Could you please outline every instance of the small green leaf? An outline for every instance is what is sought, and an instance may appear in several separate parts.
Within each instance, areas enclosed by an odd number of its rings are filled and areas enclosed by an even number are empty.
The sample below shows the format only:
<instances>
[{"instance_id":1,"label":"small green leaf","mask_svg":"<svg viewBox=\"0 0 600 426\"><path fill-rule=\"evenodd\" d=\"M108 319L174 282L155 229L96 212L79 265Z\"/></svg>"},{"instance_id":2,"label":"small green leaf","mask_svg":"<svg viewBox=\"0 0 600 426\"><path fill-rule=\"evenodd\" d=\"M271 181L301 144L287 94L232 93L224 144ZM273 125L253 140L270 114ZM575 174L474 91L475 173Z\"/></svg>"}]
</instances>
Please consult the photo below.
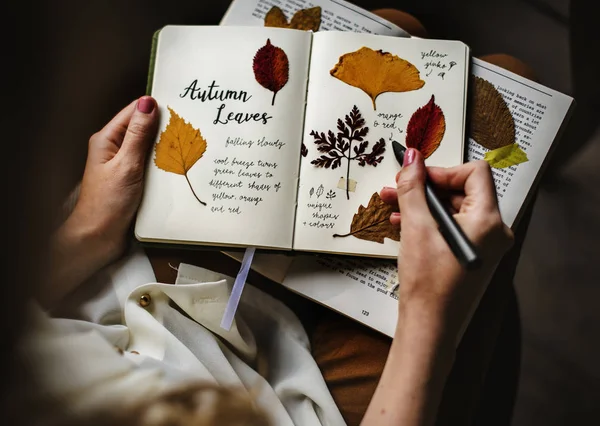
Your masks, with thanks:
<instances>
[{"instance_id":1,"label":"small green leaf","mask_svg":"<svg viewBox=\"0 0 600 426\"><path fill-rule=\"evenodd\" d=\"M500 169L523 163L529 161L525 152L515 143L490 151L485 154L484 160L488 162L492 168Z\"/></svg>"}]
</instances>

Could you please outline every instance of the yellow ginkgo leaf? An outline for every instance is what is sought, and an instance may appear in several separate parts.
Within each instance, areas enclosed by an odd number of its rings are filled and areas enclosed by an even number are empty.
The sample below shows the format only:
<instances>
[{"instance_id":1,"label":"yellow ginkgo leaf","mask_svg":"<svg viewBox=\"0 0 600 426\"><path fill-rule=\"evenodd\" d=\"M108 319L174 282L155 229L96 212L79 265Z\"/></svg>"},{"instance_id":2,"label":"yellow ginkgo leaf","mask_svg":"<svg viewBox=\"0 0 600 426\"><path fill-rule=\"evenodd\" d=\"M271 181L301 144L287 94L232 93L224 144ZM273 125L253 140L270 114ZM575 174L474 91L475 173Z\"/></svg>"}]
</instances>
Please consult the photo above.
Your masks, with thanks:
<instances>
[{"instance_id":1,"label":"yellow ginkgo leaf","mask_svg":"<svg viewBox=\"0 0 600 426\"><path fill-rule=\"evenodd\" d=\"M380 50L376 51L367 47L363 47L357 51L345 54L340 57L338 62L330 72L332 76L348 84L364 91L371 98L375 111L376 107L375 100L381 94L387 92L403 92L417 90L423 87L425 83L420 77L419 70L408 61L390 53Z\"/></svg>"},{"instance_id":2,"label":"yellow ginkgo leaf","mask_svg":"<svg viewBox=\"0 0 600 426\"><path fill-rule=\"evenodd\" d=\"M199 130L194 128L191 124L187 123L172 109L168 107L170 114L170 119L166 128L161 134L158 142L155 147L155 157L154 162L157 167L165 171L185 176L192 192L196 198L201 204L207 205L199 199L192 187L187 174L191 168L203 155L206 150L207 145L206 141L202 136Z\"/></svg>"}]
</instances>

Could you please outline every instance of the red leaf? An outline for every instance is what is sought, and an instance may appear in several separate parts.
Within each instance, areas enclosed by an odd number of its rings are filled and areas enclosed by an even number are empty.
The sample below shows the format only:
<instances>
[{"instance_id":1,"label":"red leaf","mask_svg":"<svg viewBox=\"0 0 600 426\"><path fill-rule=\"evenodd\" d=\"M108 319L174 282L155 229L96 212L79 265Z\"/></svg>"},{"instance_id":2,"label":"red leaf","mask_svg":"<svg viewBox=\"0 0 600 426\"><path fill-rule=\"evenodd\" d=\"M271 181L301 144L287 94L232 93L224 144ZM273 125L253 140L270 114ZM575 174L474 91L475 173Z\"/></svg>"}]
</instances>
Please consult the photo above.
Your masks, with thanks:
<instances>
[{"instance_id":1,"label":"red leaf","mask_svg":"<svg viewBox=\"0 0 600 426\"><path fill-rule=\"evenodd\" d=\"M407 127L406 146L418 149L422 154L427 159L440 145L444 135L446 126L444 114L439 106L435 104L435 99L433 94L430 101L425 105L417 110L410 119Z\"/></svg>"},{"instance_id":2,"label":"red leaf","mask_svg":"<svg viewBox=\"0 0 600 426\"><path fill-rule=\"evenodd\" d=\"M278 91L282 89L288 81L289 77L289 61L287 56L283 49L272 45L269 38L265 46L261 47L254 56L253 65L253 69L257 82L264 87L274 93L272 103L274 106L275 97Z\"/></svg>"}]
</instances>

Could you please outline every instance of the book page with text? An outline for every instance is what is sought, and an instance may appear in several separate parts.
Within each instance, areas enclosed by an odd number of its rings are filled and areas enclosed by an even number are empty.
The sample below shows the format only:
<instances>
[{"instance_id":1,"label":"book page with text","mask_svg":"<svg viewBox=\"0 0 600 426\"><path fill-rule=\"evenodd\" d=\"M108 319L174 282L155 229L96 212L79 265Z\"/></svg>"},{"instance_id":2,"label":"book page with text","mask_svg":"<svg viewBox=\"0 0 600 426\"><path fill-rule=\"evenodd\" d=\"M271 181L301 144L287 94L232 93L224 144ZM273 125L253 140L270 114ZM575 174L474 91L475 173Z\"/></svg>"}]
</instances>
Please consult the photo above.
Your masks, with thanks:
<instances>
[{"instance_id":1,"label":"book page with text","mask_svg":"<svg viewBox=\"0 0 600 426\"><path fill-rule=\"evenodd\" d=\"M519 213L527 203L527 197L535 188L535 184L551 149L566 124L573 105L573 98L522 78L510 72L479 60L473 59L472 73L492 83L502 95L509 107L515 121L517 142L527 155L529 161L503 169L492 169L503 219L508 226L514 227ZM390 336L394 333L398 312L398 278L396 263L378 260L364 261L334 257L297 256L294 260L282 284L296 292L314 300ZM468 157L470 161L482 159L488 150L469 138ZM267 260L259 257L257 261L266 269Z\"/></svg>"},{"instance_id":2,"label":"book page with text","mask_svg":"<svg viewBox=\"0 0 600 426\"><path fill-rule=\"evenodd\" d=\"M295 209L299 160L311 39L312 33L275 28L167 26L161 30L158 40L152 91L160 110L159 132L147 168L145 189L135 228L136 236L142 241L213 245L233 245L285 249L291 249Z\"/></svg>"},{"instance_id":3,"label":"book page with text","mask_svg":"<svg viewBox=\"0 0 600 426\"><path fill-rule=\"evenodd\" d=\"M502 96L512 115L515 126L515 143L526 153L527 161L505 168L492 168L503 220L508 227L513 227L541 169L555 140L559 136L561 127L567 122L566 118L572 105L573 99L563 94L514 74L492 64L474 58L472 62L472 74L491 83ZM468 161L481 160L489 150L470 138L467 153Z\"/></svg>"},{"instance_id":4,"label":"book page with text","mask_svg":"<svg viewBox=\"0 0 600 426\"><path fill-rule=\"evenodd\" d=\"M301 163L294 250L381 257L396 257L400 232L389 224L389 214L378 194L384 186L394 185L394 178L400 168L391 148L391 141L395 140L406 146L418 146L427 158L427 165L448 167L462 164L464 157L466 87L468 76L469 48L458 41L411 39L345 32L318 32L313 38Z\"/></svg>"},{"instance_id":5,"label":"book page with text","mask_svg":"<svg viewBox=\"0 0 600 426\"><path fill-rule=\"evenodd\" d=\"M293 15L299 10L318 6L322 8L320 30L350 31L404 37L409 37L409 34L397 26L344 0L233 0L228 10L222 19L220 25L247 26L254 25L263 26L266 13L274 6L280 7L290 22Z\"/></svg>"}]
</instances>

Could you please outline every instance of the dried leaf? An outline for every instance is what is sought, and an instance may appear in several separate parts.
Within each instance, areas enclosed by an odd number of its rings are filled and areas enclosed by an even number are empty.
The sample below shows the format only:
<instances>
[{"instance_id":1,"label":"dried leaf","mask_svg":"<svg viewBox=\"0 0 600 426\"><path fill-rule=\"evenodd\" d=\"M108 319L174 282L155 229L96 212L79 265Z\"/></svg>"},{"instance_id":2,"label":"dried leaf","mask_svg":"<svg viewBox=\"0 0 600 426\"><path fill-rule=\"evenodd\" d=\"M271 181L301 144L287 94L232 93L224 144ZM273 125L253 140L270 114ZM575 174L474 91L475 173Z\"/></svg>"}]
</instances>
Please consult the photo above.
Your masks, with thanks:
<instances>
[{"instance_id":1,"label":"dried leaf","mask_svg":"<svg viewBox=\"0 0 600 426\"><path fill-rule=\"evenodd\" d=\"M389 219L391 214L394 210L393 207L383 202L378 193L374 193L370 199L367 207L360 205L358 211L353 217L350 232L344 235L334 234L333 237L344 237L353 236L357 238L378 243L383 244L385 237L399 242L400 238L399 228L392 225Z\"/></svg>"},{"instance_id":2,"label":"dried leaf","mask_svg":"<svg viewBox=\"0 0 600 426\"><path fill-rule=\"evenodd\" d=\"M491 83L481 78L473 76L471 82L471 89L470 137L478 143L488 149L493 150L515 143L515 125L513 117L507 105L502 96Z\"/></svg>"},{"instance_id":3,"label":"dried leaf","mask_svg":"<svg viewBox=\"0 0 600 426\"><path fill-rule=\"evenodd\" d=\"M253 67L255 77L258 83L270 91L274 92L272 102L273 106L276 94L283 88L288 81L289 77L289 61L287 56L283 49L272 45L269 38L265 46L261 47L254 56Z\"/></svg>"},{"instance_id":4,"label":"dried leaf","mask_svg":"<svg viewBox=\"0 0 600 426\"><path fill-rule=\"evenodd\" d=\"M515 144L508 145L486 153L483 159L486 161L494 168L500 169L523 163L529 161L525 152L515 143Z\"/></svg>"},{"instance_id":5,"label":"dried leaf","mask_svg":"<svg viewBox=\"0 0 600 426\"><path fill-rule=\"evenodd\" d=\"M368 127L364 127L366 123L359 110L355 105L349 114L344 117L344 121L338 118L337 125L338 132L336 136L330 129L326 135L313 130L310 134L315 139L314 141L317 146L317 150L323 154L311 162L314 166L335 169L341 166L343 160L347 160L346 183L346 189L347 199L349 199L350 166L352 160L356 160L361 168L368 164L375 167L383 160L385 151L385 140L382 138L374 144L370 153L365 153L370 142L364 141L364 137L368 134ZM353 142L360 142L359 144L353 146Z\"/></svg>"},{"instance_id":6,"label":"dried leaf","mask_svg":"<svg viewBox=\"0 0 600 426\"><path fill-rule=\"evenodd\" d=\"M403 92L421 89L425 83L420 77L419 70L411 63L395 55L380 50L376 51L367 47L363 47L358 50L341 56L338 62L330 72L332 76L348 84L364 91L371 98L375 111L376 107L375 99L382 93L389 92Z\"/></svg>"},{"instance_id":7,"label":"dried leaf","mask_svg":"<svg viewBox=\"0 0 600 426\"><path fill-rule=\"evenodd\" d=\"M183 120L174 110L168 107L170 114L170 119L166 128L160 135L159 141L155 147L155 157L154 162L157 167L167 172L184 175L195 197L204 205L207 205L198 198L192 187L187 175L192 166L202 157L207 147L207 142L202 136L199 130Z\"/></svg>"},{"instance_id":8,"label":"dried leaf","mask_svg":"<svg viewBox=\"0 0 600 426\"><path fill-rule=\"evenodd\" d=\"M264 26L267 27L290 28L286 17L282 10L278 6L274 6L266 13L264 20Z\"/></svg>"},{"instance_id":9,"label":"dried leaf","mask_svg":"<svg viewBox=\"0 0 600 426\"><path fill-rule=\"evenodd\" d=\"M434 95L432 95L429 102L424 106L419 108L411 117L408 123L406 135L406 146L415 148L421 152L424 158L428 158L440 145L445 133L446 126L444 114L440 107L436 104Z\"/></svg>"},{"instance_id":10,"label":"dried leaf","mask_svg":"<svg viewBox=\"0 0 600 426\"><path fill-rule=\"evenodd\" d=\"M282 10L278 6L273 6L266 15L265 18L264 23L266 27L273 27L286 28L318 32L321 22L321 7L316 7L298 10L294 15L290 23L289 24Z\"/></svg>"}]
</instances>

